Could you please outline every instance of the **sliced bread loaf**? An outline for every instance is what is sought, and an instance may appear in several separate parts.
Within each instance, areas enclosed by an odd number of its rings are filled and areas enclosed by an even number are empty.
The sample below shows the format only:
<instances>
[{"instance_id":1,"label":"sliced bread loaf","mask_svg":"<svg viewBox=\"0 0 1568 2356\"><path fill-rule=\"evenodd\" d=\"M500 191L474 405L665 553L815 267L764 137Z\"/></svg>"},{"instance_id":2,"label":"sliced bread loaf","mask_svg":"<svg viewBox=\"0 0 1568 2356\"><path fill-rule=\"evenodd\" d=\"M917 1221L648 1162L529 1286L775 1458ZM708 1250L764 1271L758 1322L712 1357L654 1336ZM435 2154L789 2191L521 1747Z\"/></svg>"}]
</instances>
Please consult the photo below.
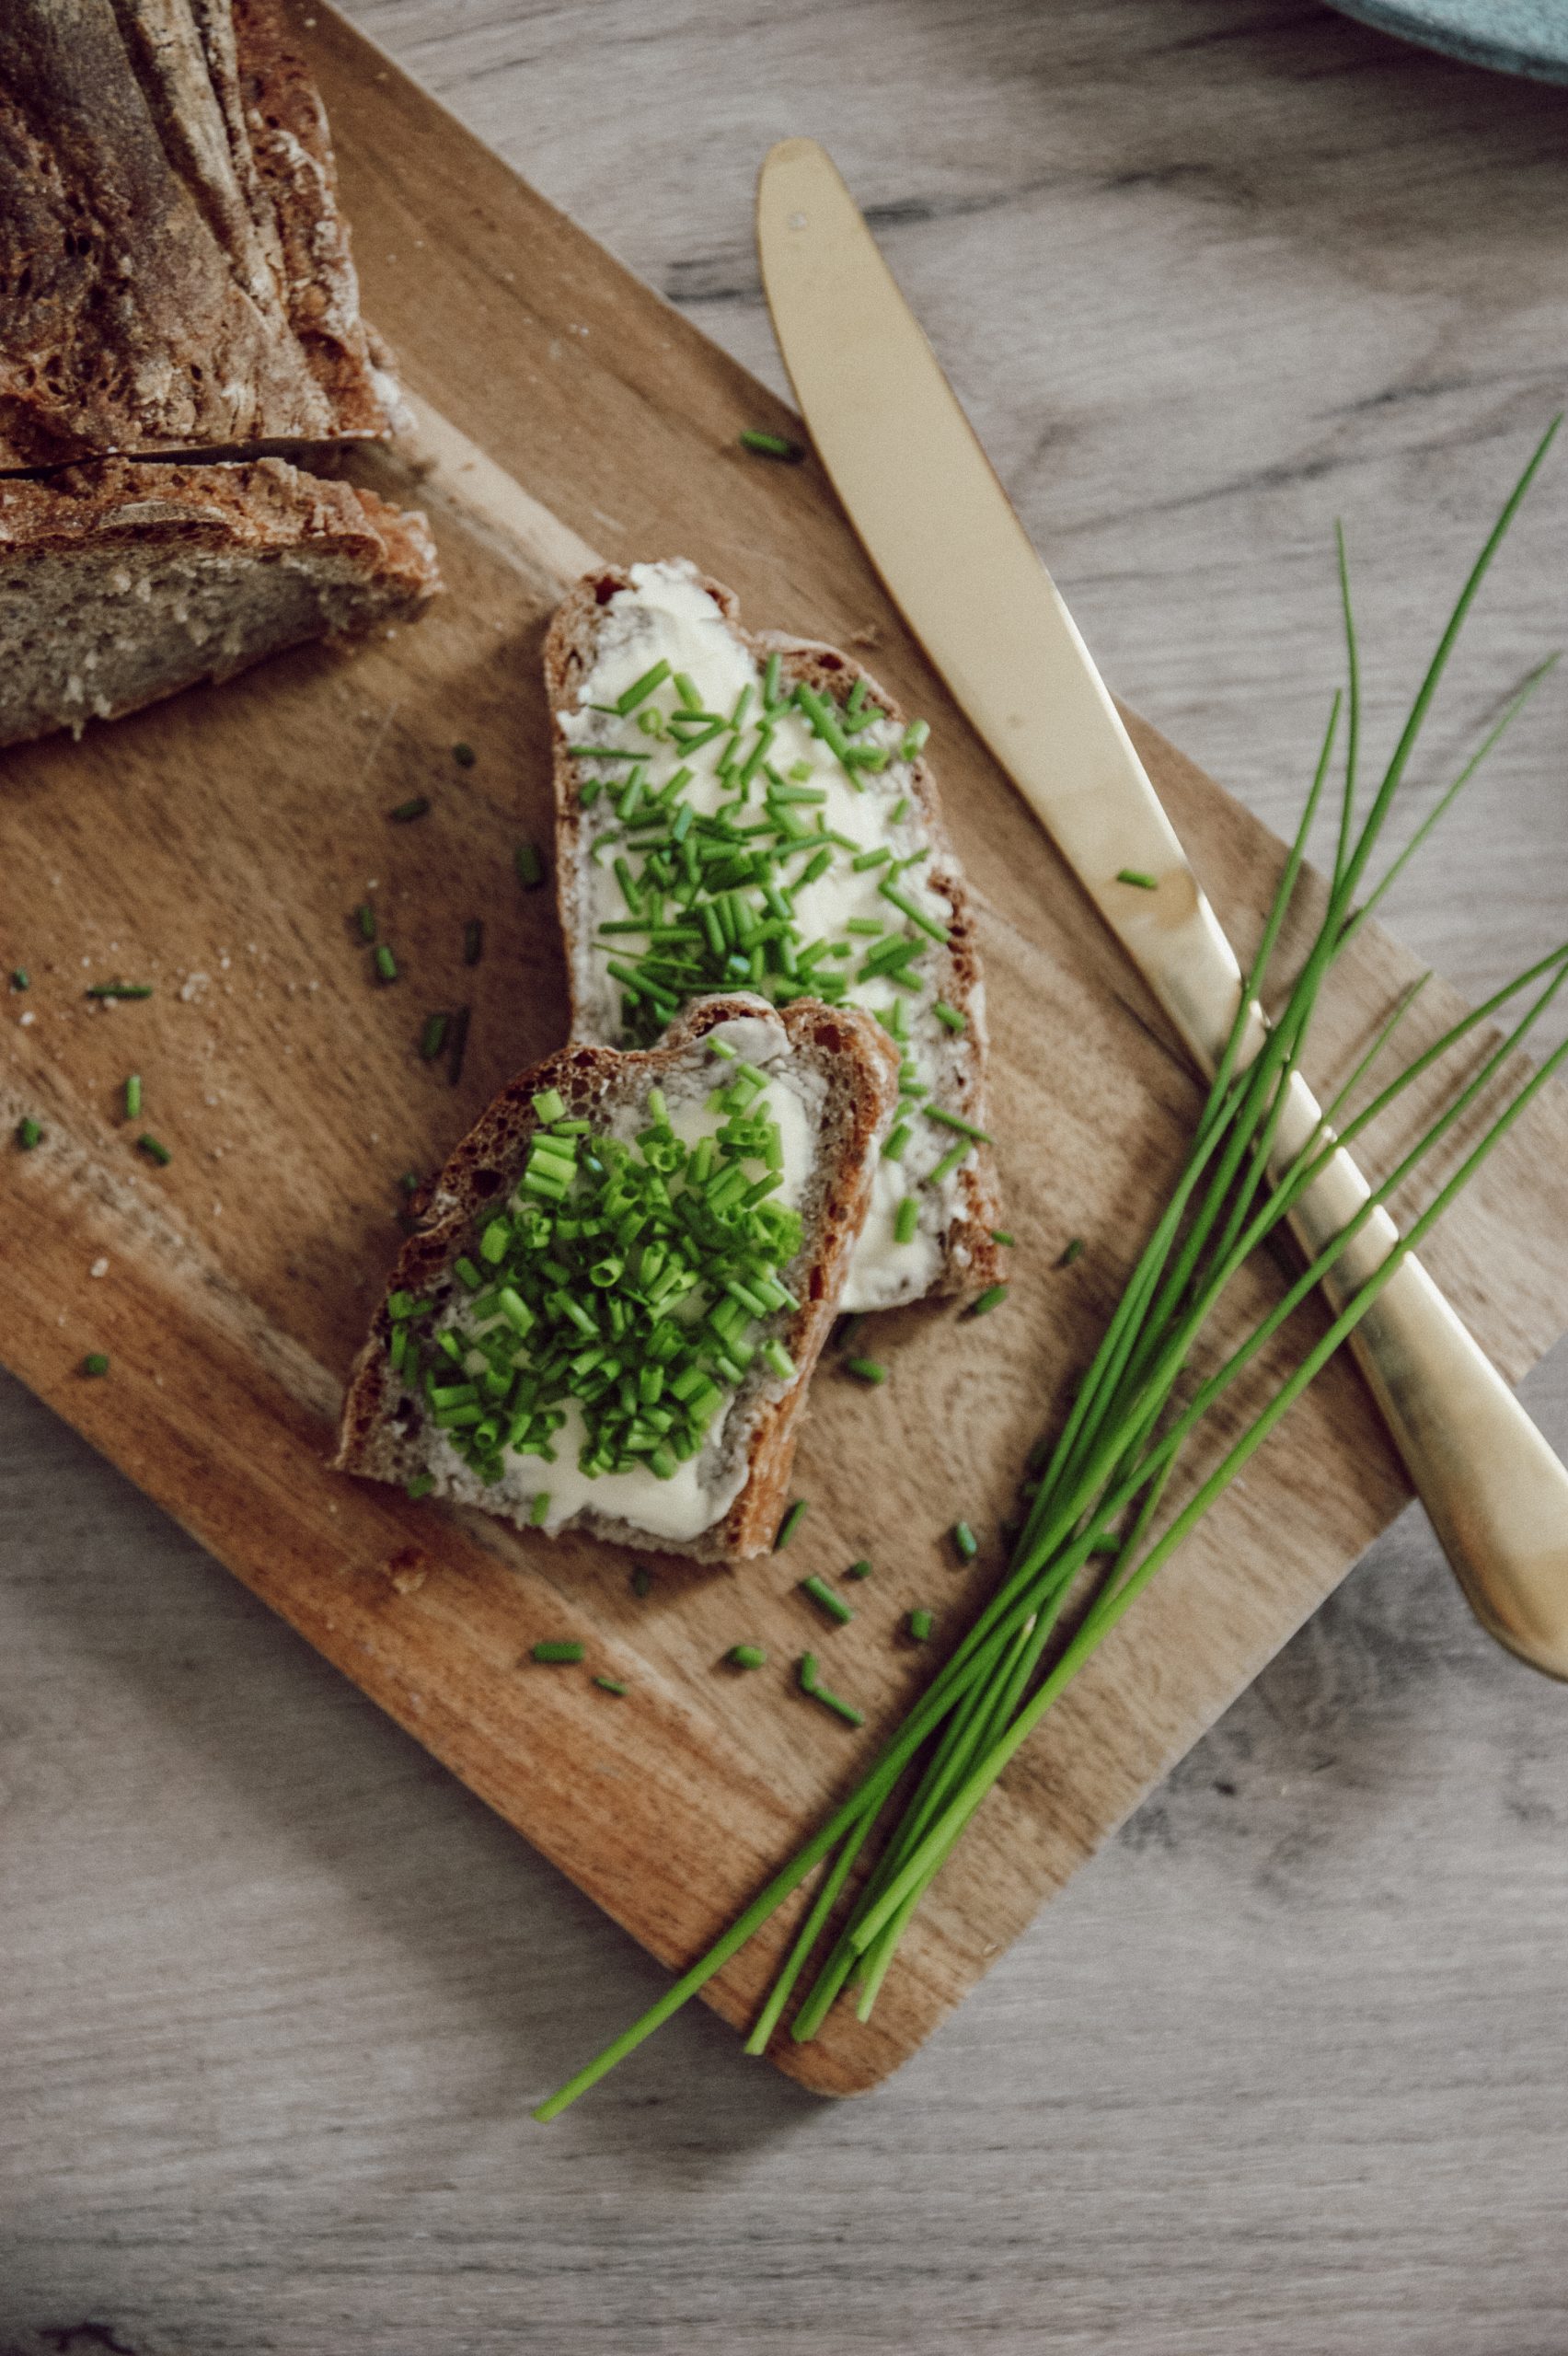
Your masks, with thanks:
<instances>
[{"instance_id":1,"label":"sliced bread loaf","mask_svg":"<svg viewBox=\"0 0 1568 2356\"><path fill-rule=\"evenodd\" d=\"M349 1385L336 1466L482 1507L516 1523L715 1560L756 1555L773 1542L809 1378L836 1311L845 1266L868 1211L872 1171L897 1100L897 1057L866 1015L804 1002L778 1011L753 996L709 999L651 1051L570 1045L514 1080L487 1111L431 1187Z\"/></svg>"},{"instance_id":2,"label":"sliced bread loaf","mask_svg":"<svg viewBox=\"0 0 1568 2356\"><path fill-rule=\"evenodd\" d=\"M372 493L305 474L276 457L244 464L187 465L110 460L66 470L46 481L0 480L0 745L133 711L202 679L222 680L275 651L320 636L348 637L417 613L439 584L433 547L422 516L398 512Z\"/></svg>"},{"instance_id":3,"label":"sliced bread loaf","mask_svg":"<svg viewBox=\"0 0 1568 2356\"><path fill-rule=\"evenodd\" d=\"M201 452L380 434L386 431L382 388L362 320L322 104L271 0L6 0L0 10L0 470L38 468L99 455Z\"/></svg>"},{"instance_id":4,"label":"sliced bread loaf","mask_svg":"<svg viewBox=\"0 0 1568 2356\"><path fill-rule=\"evenodd\" d=\"M546 682L554 718L558 886L576 1037L608 1044L646 1044L680 1008L709 990L751 987L783 1007L812 998L868 1009L899 1046L905 1098L876 1176L873 1207L845 1285L844 1308L872 1309L989 1284L996 1275L994 1174L984 1129L985 1008L972 908L921 750L925 736L854 660L828 647L743 629L734 595L682 560L595 572L580 582L558 610L546 642Z\"/></svg>"}]
</instances>

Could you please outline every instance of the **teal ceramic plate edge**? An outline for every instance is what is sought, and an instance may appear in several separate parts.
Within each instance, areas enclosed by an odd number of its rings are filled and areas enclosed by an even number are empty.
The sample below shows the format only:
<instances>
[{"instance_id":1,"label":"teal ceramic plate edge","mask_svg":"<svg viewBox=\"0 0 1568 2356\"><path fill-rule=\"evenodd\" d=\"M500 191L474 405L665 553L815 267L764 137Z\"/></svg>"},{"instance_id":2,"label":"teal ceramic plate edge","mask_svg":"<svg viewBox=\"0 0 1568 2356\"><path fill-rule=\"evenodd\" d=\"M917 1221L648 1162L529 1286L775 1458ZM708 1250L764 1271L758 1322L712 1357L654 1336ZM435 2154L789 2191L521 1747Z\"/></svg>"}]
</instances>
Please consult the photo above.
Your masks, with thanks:
<instances>
[{"instance_id":1,"label":"teal ceramic plate edge","mask_svg":"<svg viewBox=\"0 0 1568 2356\"><path fill-rule=\"evenodd\" d=\"M1330 0L1341 12L1381 31L1401 37L1459 60L1542 80L1568 83L1568 0Z\"/></svg>"}]
</instances>

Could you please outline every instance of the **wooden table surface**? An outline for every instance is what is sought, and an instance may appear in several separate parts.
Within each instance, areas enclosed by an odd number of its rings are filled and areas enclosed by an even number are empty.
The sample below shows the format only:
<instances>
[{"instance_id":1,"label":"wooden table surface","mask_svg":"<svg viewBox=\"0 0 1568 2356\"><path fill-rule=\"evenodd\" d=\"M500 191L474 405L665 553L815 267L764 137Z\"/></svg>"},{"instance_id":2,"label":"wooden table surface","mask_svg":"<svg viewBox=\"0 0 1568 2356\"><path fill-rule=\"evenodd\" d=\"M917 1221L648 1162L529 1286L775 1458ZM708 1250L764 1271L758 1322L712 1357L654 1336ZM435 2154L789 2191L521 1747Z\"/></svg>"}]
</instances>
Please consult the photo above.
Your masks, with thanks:
<instances>
[{"instance_id":1,"label":"wooden table surface","mask_svg":"<svg viewBox=\"0 0 1568 2356\"><path fill-rule=\"evenodd\" d=\"M643 2004L661 1980L647 1958L25 1392L0 1388L0 2356L110 2349L149 2356L740 2355L740 2351L1109 2351L1128 2356L1560 2356L1567 2339L1568 1695L1512 1664L1472 1627L1424 1522L1411 1514L905 2072L866 2102L829 2108L741 2056L730 2032L693 2011L547 2134L525 2103ZM1276 824L1291 813L1335 664L1329 536L1343 514L1359 562L1375 713L1390 713L1499 496L1564 387L1563 180L1568 96L1426 59L1296 0L352 0L357 20L559 202L763 375L779 382L750 247L751 176L770 139L807 129L834 148L1115 686ZM1474 994L1562 932L1568 896L1565 686L1552 686L1393 906L1395 927ZM1568 629L1560 461L1490 590L1440 746ZM1568 1443L1568 1352L1528 1387L1545 1427Z\"/></svg>"}]
</instances>

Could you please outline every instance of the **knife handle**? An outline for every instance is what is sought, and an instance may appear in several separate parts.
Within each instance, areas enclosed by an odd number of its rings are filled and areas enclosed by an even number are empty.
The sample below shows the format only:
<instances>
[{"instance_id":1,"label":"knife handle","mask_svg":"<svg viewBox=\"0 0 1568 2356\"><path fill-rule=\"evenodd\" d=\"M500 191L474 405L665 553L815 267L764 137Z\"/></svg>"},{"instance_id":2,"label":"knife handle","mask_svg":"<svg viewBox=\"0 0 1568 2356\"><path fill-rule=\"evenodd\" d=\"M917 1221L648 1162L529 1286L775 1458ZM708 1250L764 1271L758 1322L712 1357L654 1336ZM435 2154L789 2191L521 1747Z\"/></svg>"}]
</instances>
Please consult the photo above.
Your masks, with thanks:
<instances>
[{"instance_id":1,"label":"knife handle","mask_svg":"<svg viewBox=\"0 0 1568 2356\"><path fill-rule=\"evenodd\" d=\"M1464 1593L1481 1623L1498 1642L1548 1675L1568 1680L1568 1472L1417 1259L1412 1254L1393 1274L1355 1330L1351 1345ZM1350 1156L1342 1148L1302 1196L1289 1221L1303 1249L1315 1257L1367 1202L1369 1189ZM1379 1207L1320 1287L1338 1311L1394 1248L1399 1230ZM1280 1120L1275 1163L1283 1169L1320 1127L1320 1108L1297 1076Z\"/></svg>"}]
</instances>

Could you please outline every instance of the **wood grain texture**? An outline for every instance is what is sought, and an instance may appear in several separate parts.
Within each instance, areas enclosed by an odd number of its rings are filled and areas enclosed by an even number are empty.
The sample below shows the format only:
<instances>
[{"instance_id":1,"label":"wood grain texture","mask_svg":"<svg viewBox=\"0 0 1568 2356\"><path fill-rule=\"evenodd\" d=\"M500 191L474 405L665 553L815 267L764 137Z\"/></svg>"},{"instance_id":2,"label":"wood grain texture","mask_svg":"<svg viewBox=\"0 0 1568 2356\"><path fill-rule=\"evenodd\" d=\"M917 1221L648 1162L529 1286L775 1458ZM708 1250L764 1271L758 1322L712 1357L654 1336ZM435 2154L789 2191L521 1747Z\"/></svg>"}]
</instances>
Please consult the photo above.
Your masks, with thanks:
<instances>
[{"instance_id":1,"label":"wood grain texture","mask_svg":"<svg viewBox=\"0 0 1568 2356\"><path fill-rule=\"evenodd\" d=\"M19 1399L6 1539L19 1634L5 1753L20 1860L9 1912L17 2161L1 2323L20 2345L90 2313L139 2346L726 2348L743 2345L933 2349L954 2336L999 2348L1556 2350L1566 2313L1551 2231L1563 2157L1558 2090L1535 2065L1563 1997L1558 1699L1476 1639L1414 1529L1313 1626L1107 1856L1060 1900L922 2063L868 2107L810 2114L690 2022L548 2140L518 2126L523 2099L657 1984L496 1826L265 1620L61 1430ZM1116 11L1115 42L1068 9L994 21L980 38L928 9L844 11L844 36L895 61L891 84L824 91L804 20L662 27L639 63L712 103L714 137L755 146L761 114L807 89L865 125L858 153L800 102L780 128L827 128L847 165L938 179L952 159L997 172L992 295L972 262L954 271L1005 347L997 399L1051 352L1006 280L1009 214L1025 257L1040 237L998 123L1116 126L1094 94L1153 76L1168 11ZM616 192L615 147L591 123L592 65L628 12L583 11L594 30L499 8L450 22L451 74L485 58L484 105L514 109L541 156L583 174L624 246L654 235L649 179ZM1528 133L1540 96L1444 98L1470 143L1460 277L1478 242L1511 263L1484 288L1498 334L1454 431L1452 510L1424 524L1451 566L1469 544L1490 381L1529 394L1539 314L1524 215L1494 124ZM1169 132L1246 128L1282 187L1313 95L1295 17L1208 9L1228 35ZM1270 709L1237 702L1255 742L1275 745L1282 803L1307 730L1279 716L1321 606L1287 577L1262 595L1272 519L1238 533L1234 512L1214 529L1216 597L1233 615L1249 603ZM1421 911L1491 972L1534 947L1552 884L1540 861L1521 904L1486 923L1488 875L1516 881L1506 843L1479 830L1437 874ZM1170 595L1212 528L1139 493L1147 554L1108 597L1176 665L1208 611ZM1409 176L1430 196L1405 115L1432 96L1427 66L1332 26L1322 32L1363 142L1396 91ZM1173 291L1115 316L1123 351L1159 367L1225 325L1217 261L1211 304L1186 314ZM1220 404L1193 360L1171 439L1218 458L1222 429L1272 403ZM1376 491L1391 566L1408 549L1401 479L1438 465L1407 421ZM880 125L935 71L946 138L891 148ZM1083 239L1127 264L1122 201L1087 170ZM1056 467L1087 502L1105 491L1106 448ZM1250 216L1216 201L1207 234L1239 263ZM1130 117L1121 160L1131 172L1157 130L1155 106ZM1284 347L1267 376L1289 435L1296 385ZM1275 299L1311 325L1321 290L1297 277ZM1393 229L1408 269L1425 254L1392 185ZM1323 202L1355 178L1352 161L1320 168ZM1385 356L1367 319L1355 358L1374 375ZM971 236L933 197L930 237ZM1324 278L1357 262L1353 222ZM1222 666L1196 692L1244 684Z\"/></svg>"}]
</instances>

